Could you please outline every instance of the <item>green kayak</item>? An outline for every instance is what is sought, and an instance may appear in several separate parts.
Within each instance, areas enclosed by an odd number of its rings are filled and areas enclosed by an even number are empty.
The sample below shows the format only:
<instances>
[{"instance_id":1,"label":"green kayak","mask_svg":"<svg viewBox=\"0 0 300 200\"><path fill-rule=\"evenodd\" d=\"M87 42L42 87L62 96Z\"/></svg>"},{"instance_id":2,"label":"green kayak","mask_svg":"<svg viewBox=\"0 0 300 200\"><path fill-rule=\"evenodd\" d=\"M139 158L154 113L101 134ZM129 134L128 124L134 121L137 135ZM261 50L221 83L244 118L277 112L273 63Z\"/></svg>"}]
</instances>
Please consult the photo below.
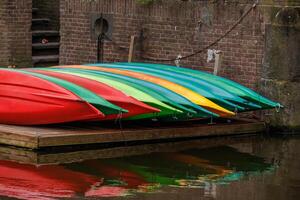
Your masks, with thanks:
<instances>
[{"instance_id":1,"label":"green kayak","mask_svg":"<svg viewBox=\"0 0 300 200\"><path fill-rule=\"evenodd\" d=\"M41 78L48 81L52 82L72 92L81 98L95 107L106 115L114 114L118 114L121 112L128 112L128 111L121 108L113 104L112 104L101 97L86 89L76 85L70 82L60 79L44 75L36 73L23 70L20 70L20 72Z\"/></svg>"},{"instance_id":2,"label":"green kayak","mask_svg":"<svg viewBox=\"0 0 300 200\"><path fill-rule=\"evenodd\" d=\"M51 68L51 70L56 71L62 73L70 74L86 78L100 82L108 85L125 93L126 94L135 98L138 100L143 102L160 110L162 111L158 113L156 113L144 114L129 118L126 120L148 119L148 118L153 119L164 117L176 116L178 114L183 113L181 110L177 109L166 104L162 102L148 94L128 84L123 83L119 80L111 77L93 73L86 70L71 69L67 69Z\"/></svg>"},{"instance_id":3,"label":"green kayak","mask_svg":"<svg viewBox=\"0 0 300 200\"><path fill-rule=\"evenodd\" d=\"M139 90L149 94L153 97L166 104L182 111L184 113L180 113L173 117L174 120L178 119L179 120L186 120L193 117L194 118L205 118L213 116L218 116L213 113L204 109L205 108L201 108L201 111L198 107L198 112L195 111L190 109L183 106L177 102L175 97L181 96L175 93L164 88L160 86L149 82L134 78L123 75L116 74L112 73L98 71L88 70L83 70L89 72L93 74L101 75L110 77L121 82L132 86ZM168 96L173 95L170 97Z\"/></svg>"}]
</instances>

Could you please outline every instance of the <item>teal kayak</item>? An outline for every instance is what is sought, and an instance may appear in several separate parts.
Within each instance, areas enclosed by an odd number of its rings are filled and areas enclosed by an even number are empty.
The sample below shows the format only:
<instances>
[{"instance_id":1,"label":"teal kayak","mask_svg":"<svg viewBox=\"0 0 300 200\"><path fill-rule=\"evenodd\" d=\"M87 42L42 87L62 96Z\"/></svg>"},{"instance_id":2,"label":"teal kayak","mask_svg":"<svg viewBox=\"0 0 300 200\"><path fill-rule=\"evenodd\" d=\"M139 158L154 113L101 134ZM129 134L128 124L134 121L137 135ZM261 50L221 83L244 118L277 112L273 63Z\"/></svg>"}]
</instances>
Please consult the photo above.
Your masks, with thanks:
<instances>
[{"instance_id":1,"label":"teal kayak","mask_svg":"<svg viewBox=\"0 0 300 200\"><path fill-rule=\"evenodd\" d=\"M209 91L218 97L222 99L224 99L232 103L237 105L237 109L239 112L246 111L261 109L261 106L258 105L250 102L245 99L242 98L237 95L219 87L211 82L209 82L198 77L188 76L185 74L177 72L174 72L174 70L169 70L165 68L151 67L152 68L149 67L141 66L129 63L125 64L120 64L116 63L118 64L105 64L105 66L113 67L117 67L115 65L119 67L124 67L125 65L125 68L129 67L133 67L149 71L161 73L167 76L175 76L179 78L183 79L189 83L192 84L196 85L196 87L204 89L205 91Z\"/></svg>"},{"instance_id":2,"label":"teal kayak","mask_svg":"<svg viewBox=\"0 0 300 200\"><path fill-rule=\"evenodd\" d=\"M174 71L174 72L181 73L186 75L204 80L217 86L218 87L223 89L240 97L260 106L264 109L280 107L283 107L279 103L272 101L268 99L248 88L242 85L228 79L205 72L197 70L193 70L186 68L177 67L169 65L159 64L137 63L133 63L129 64L132 65L160 69ZM129 63L117 63L117 64L126 66Z\"/></svg>"},{"instance_id":3,"label":"teal kayak","mask_svg":"<svg viewBox=\"0 0 300 200\"><path fill-rule=\"evenodd\" d=\"M112 68L124 69L140 73L142 73L158 77L179 84L200 94L209 99L215 103L231 111L242 111L246 110L244 108L225 99L220 95L217 95L222 93L227 94L215 86L213 89L211 85L211 87L207 86L209 84L200 84L191 78L172 72L159 71L159 70L142 67L135 67L126 65L125 67L121 65L105 64L95 64L91 66L107 67ZM238 98L236 98L236 101L238 101Z\"/></svg>"}]
</instances>

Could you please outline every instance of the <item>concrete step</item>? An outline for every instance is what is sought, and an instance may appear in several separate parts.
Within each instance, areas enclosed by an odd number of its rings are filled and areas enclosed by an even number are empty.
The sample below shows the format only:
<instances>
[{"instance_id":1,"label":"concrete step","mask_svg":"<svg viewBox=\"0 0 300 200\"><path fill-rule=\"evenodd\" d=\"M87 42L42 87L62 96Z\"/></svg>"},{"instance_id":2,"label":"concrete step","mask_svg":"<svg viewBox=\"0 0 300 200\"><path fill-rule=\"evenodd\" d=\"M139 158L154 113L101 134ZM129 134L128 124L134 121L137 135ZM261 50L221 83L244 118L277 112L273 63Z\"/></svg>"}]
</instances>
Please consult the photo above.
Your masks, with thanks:
<instances>
[{"instance_id":1,"label":"concrete step","mask_svg":"<svg viewBox=\"0 0 300 200\"><path fill-rule=\"evenodd\" d=\"M38 17L38 15L39 9L37 8L32 8L32 18Z\"/></svg>"},{"instance_id":2,"label":"concrete step","mask_svg":"<svg viewBox=\"0 0 300 200\"><path fill-rule=\"evenodd\" d=\"M48 18L33 18L32 21L32 23L37 23L35 24L40 23L50 23L51 20Z\"/></svg>"},{"instance_id":3,"label":"concrete step","mask_svg":"<svg viewBox=\"0 0 300 200\"><path fill-rule=\"evenodd\" d=\"M32 44L32 48L36 50L47 49L54 49L59 48L60 44L59 42L51 42L44 44L40 43L36 43Z\"/></svg>"},{"instance_id":4,"label":"concrete step","mask_svg":"<svg viewBox=\"0 0 300 200\"><path fill-rule=\"evenodd\" d=\"M43 56L58 55L59 53L59 48L51 48L49 49L32 49L32 56Z\"/></svg>"},{"instance_id":5,"label":"concrete step","mask_svg":"<svg viewBox=\"0 0 300 200\"><path fill-rule=\"evenodd\" d=\"M49 30L50 28L50 26L51 20L47 18L33 18L32 21L31 30L34 31Z\"/></svg>"},{"instance_id":6,"label":"concrete step","mask_svg":"<svg viewBox=\"0 0 300 200\"><path fill-rule=\"evenodd\" d=\"M59 31L51 30L34 30L36 31L32 31L32 35L33 37L48 36L59 36Z\"/></svg>"},{"instance_id":7,"label":"concrete step","mask_svg":"<svg viewBox=\"0 0 300 200\"><path fill-rule=\"evenodd\" d=\"M33 14L37 14L39 10L38 8L32 8L32 12Z\"/></svg>"},{"instance_id":8,"label":"concrete step","mask_svg":"<svg viewBox=\"0 0 300 200\"><path fill-rule=\"evenodd\" d=\"M50 30L33 30L32 33L32 42L35 43L42 43L42 40L45 39L50 43L54 42L58 42L60 41L59 32L60 31Z\"/></svg>"},{"instance_id":9,"label":"concrete step","mask_svg":"<svg viewBox=\"0 0 300 200\"><path fill-rule=\"evenodd\" d=\"M59 60L59 55L44 55L42 56L32 56L32 60L34 65L35 65L39 63L55 63L57 62L58 64Z\"/></svg>"}]
</instances>

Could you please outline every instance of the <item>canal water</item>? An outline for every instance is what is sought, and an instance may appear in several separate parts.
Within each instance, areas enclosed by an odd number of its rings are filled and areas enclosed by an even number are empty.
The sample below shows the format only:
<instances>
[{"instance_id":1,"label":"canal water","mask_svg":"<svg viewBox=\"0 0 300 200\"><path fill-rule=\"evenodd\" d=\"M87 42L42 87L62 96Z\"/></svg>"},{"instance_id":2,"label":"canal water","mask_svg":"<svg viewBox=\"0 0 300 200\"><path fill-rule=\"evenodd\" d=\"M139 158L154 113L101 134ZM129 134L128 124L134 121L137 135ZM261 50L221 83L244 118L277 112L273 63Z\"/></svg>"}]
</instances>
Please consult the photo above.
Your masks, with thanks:
<instances>
[{"instance_id":1,"label":"canal water","mask_svg":"<svg viewBox=\"0 0 300 200\"><path fill-rule=\"evenodd\" d=\"M32 152L20 149L8 147L0 147L0 199L48 200L57 199L98 199L117 200L130 199L135 200L139 199L168 200L208 200L212 199L223 200L295 200L300 199L300 137L264 137L252 136L252 137L208 139L158 144L148 144L140 145L130 144L126 147L115 147L111 149L82 149L74 151L69 149L65 152L56 150L49 152Z\"/></svg>"}]
</instances>

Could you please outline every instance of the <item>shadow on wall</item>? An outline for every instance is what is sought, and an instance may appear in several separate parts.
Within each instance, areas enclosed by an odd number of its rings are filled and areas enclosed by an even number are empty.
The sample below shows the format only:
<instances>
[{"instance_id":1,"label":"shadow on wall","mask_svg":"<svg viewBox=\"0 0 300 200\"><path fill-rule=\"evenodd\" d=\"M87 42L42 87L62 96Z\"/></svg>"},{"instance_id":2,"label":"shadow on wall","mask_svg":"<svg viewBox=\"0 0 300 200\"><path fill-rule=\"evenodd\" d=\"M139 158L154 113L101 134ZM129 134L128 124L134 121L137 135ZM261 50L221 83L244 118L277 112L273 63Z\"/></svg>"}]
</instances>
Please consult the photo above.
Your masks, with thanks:
<instances>
[{"instance_id":1,"label":"shadow on wall","mask_svg":"<svg viewBox=\"0 0 300 200\"><path fill-rule=\"evenodd\" d=\"M278 114L271 116L271 122L273 126L280 126L284 128L290 128L294 130L300 128L300 96L299 92L300 82L300 8L277 8L270 11L272 22L266 25L266 36L265 57L263 65L262 84L262 89L267 96L271 96L284 105L285 109Z\"/></svg>"}]
</instances>

